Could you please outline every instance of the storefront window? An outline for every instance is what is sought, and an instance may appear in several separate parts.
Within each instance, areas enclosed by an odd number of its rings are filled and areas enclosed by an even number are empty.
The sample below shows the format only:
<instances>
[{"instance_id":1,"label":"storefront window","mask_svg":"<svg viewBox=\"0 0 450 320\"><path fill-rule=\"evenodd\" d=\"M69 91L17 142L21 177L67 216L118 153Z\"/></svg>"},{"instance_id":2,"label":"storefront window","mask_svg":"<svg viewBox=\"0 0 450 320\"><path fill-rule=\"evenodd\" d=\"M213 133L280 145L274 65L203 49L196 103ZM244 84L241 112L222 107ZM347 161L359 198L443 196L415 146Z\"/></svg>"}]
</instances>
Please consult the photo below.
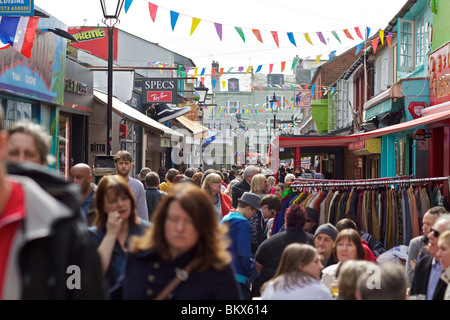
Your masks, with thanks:
<instances>
[{"instance_id":1,"label":"storefront window","mask_svg":"<svg viewBox=\"0 0 450 320\"><path fill-rule=\"evenodd\" d=\"M6 116L5 114L6 121L5 125L7 128L14 122L20 120L31 120L32 118L32 105L33 104L20 101L10 100L6 100Z\"/></svg>"}]
</instances>

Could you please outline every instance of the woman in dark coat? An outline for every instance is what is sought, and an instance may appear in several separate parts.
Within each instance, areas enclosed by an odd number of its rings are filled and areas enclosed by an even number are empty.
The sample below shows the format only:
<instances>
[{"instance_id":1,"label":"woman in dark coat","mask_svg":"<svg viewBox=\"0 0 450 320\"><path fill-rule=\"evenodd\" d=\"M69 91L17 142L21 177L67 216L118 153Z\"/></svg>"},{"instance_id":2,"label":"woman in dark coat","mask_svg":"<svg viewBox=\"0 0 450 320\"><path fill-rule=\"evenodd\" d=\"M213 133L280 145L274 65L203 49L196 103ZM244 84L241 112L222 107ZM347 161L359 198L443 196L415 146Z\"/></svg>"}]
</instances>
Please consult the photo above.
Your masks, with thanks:
<instances>
[{"instance_id":1,"label":"woman in dark coat","mask_svg":"<svg viewBox=\"0 0 450 320\"><path fill-rule=\"evenodd\" d=\"M242 299L231 265L231 256L227 250L229 242L226 237L226 226L220 226L210 197L198 187L189 183L180 183L162 200L153 217L153 227L149 228L143 236L134 238L131 242L124 272L116 287L111 290L112 299L136 300L143 299L159 299L158 295L175 276L185 279L163 299L182 300L231 300ZM189 265L187 280L182 277Z\"/></svg>"}]
</instances>

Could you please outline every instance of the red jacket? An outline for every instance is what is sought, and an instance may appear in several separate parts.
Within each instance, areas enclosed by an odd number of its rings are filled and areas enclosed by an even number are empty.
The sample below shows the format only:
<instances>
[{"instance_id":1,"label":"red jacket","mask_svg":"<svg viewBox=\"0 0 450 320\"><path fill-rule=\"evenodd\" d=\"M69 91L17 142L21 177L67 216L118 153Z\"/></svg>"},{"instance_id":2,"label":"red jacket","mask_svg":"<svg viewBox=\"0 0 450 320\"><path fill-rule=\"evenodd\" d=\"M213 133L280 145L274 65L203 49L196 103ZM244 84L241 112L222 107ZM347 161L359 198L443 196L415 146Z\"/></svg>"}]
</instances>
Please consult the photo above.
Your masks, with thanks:
<instances>
[{"instance_id":1,"label":"red jacket","mask_svg":"<svg viewBox=\"0 0 450 320\"><path fill-rule=\"evenodd\" d=\"M365 240L361 239L363 248L364 248L365 252L365 258L364 260L368 261L377 262L376 258Z\"/></svg>"},{"instance_id":2,"label":"red jacket","mask_svg":"<svg viewBox=\"0 0 450 320\"><path fill-rule=\"evenodd\" d=\"M231 210L233 210L235 209L231 206L232 200L233 199L226 194L222 192L220 192L220 199L221 203L222 215L223 216L227 215Z\"/></svg>"}]
</instances>

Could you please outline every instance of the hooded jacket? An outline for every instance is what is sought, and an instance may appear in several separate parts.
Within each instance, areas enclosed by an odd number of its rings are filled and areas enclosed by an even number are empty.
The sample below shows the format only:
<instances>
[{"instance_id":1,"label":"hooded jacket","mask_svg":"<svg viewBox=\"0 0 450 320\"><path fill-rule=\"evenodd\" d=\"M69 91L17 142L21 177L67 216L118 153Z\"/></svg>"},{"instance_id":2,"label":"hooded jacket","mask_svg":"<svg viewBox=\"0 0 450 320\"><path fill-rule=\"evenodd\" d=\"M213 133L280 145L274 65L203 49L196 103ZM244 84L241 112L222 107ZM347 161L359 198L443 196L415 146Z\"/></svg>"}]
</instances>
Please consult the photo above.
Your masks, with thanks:
<instances>
[{"instance_id":1,"label":"hooded jacket","mask_svg":"<svg viewBox=\"0 0 450 320\"><path fill-rule=\"evenodd\" d=\"M231 244L229 248L233 258L233 262L236 274L236 279L241 283L248 284L250 274L253 268L253 262L251 250L251 233L249 221L241 214L239 212L231 211L221 221L221 223L226 223L229 228L228 234L231 239Z\"/></svg>"},{"instance_id":2,"label":"hooded jacket","mask_svg":"<svg viewBox=\"0 0 450 320\"><path fill-rule=\"evenodd\" d=\"M24 176L7 176L18 183L24 191L26 216L24 220L14 236L6 268L5 280L3 288L3 298L7 300L18 299L58 300L63 299L104 299L107 294L99 257L94 246L89 237L86 223L82 218L80 209L81 195L78 204L78 211L74 210L76 202L66 205L47 192L34 180ZM63 198L64 188L71 185L62 179L61 183L55 188ZM49 180L56 181L54 176L42 171L37 173L40 177L50 176Z\"/></svg>"},{"instance_id":3,"label":"hooded jacket","mask_svg":"<svg viewBox=\"0 0 450 320\"><path fill-rule=\"evenodd\" d=\"M238 199L241 197L244 192L249 192L250 190L250 185L246 180L242 180L234 185L232 188L232 207L237 208L238 203Z\"/></svg>"}]
</instances>

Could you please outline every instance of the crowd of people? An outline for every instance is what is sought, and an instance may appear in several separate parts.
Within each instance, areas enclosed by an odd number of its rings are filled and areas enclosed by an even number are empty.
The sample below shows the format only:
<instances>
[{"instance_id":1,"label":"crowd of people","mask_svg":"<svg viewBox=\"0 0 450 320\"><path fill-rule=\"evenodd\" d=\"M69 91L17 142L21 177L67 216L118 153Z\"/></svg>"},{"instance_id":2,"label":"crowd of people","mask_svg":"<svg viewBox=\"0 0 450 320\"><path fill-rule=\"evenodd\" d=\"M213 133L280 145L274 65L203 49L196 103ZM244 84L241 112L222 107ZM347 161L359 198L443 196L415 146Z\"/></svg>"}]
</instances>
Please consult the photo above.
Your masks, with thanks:
<instances>
[{"instance_id":1,"label":"crowd of people","mask_svg":"<svg viewBox=\"0 0 450 320\"><path fill-rule=\"evenodd\" d=\"M351 212L335 225L328 223L320 224L318 214L313 208L294 203L286 208L284 224L276 234L271 232L275 215L280 212L292 190L289 183L299 175L283 170L278 175L257 165L233 166L231 170L188 168L182 170L142 168L134 179L130 174L133 164L132 155L126 151L118 151L113 158L117 173L103 176L96 185L89 165L82 163L72 165L69 182L47 170L50 141L42 128L30 122L20 122L8 128L0 128L0 275L0 299L102 299L125 300L131 299L214 300L384 300L418 299L435 300L450 300L450 215L444 207L432 207L423 217L422 235L411 240L406 261L378 259L394 250L380 250L384 245L359 227ZM0 109L0 125L4 123Z\"/></svg>"}]
</instances>

